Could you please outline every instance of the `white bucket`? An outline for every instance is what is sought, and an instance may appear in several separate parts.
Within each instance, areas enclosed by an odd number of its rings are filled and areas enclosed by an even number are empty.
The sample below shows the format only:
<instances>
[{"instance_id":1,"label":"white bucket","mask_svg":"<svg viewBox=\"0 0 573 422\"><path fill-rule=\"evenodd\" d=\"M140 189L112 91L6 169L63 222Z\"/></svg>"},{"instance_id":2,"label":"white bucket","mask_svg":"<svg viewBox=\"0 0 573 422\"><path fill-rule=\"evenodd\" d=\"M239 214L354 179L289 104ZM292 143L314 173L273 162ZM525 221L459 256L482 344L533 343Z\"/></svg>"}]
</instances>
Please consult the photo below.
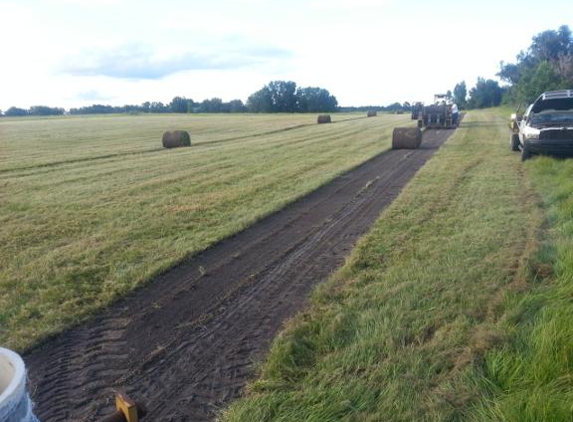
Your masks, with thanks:
<instances>
[{"instance_id":1,"label":"white bucket","mask_svg":"<svg viewBox=\"0 0 573 422\"><path fill-rule=\"evenodd\" d=\"M32 411L32 405L26 389L26 371L24 363L19 355L7 349L0 347L0 422L38 422Z\"/></svg>"}]
</instances>

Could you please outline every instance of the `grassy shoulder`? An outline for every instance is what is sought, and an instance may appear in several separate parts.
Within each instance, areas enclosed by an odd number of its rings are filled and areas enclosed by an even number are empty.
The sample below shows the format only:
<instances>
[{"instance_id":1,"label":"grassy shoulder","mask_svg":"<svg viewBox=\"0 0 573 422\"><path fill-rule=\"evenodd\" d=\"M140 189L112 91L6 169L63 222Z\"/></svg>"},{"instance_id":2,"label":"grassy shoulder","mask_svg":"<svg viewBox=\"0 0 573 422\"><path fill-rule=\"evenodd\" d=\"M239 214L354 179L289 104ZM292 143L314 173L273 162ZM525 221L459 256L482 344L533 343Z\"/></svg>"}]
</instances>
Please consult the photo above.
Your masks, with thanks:
<instances>
[{"instance_id":1,"label":"grassy shoulder","mask_svg":"<svg viewBox=\"0 0 573 422\"><path fill-rule=\"evenodd\" d=\"M366 119L363 114L337 114L330 125L316 125L316 115L171 115L67 117L44 119L1 119L0 124L0 327L0 344L22 351L48 335L80 321L95 310L105 306L181 260L241 230L388 148L393 126L411 123L407 116L387 115ZM166 150L161 147L161 133L174 128L189 130L193 147Z\"/></svg>"},{"instance_id":2,"label":"grassy shoulder","mask_svg":"<svg viewBox=\"0 0 573 422\"><path fill-rule=\"evenodd\" d=\"M510 340L504 346L488 353L484 362L483 383L488 393L480 402L473 415L473 420L516 421L569 421L573 419L573 317L573 161L538 156L525 164L526 172L532 181L535 190L542 199L546 217L541 245L529 265L530 283L524 294L507 296L504 306L506 310L505 318L500 321L500 328L510 334Z\"/></svg>"},{"instance_id":3,"label":"grassy shoulder","mask_svg":"<svg viewBox=\"0 0 573 422\"><path fill-rule=\"evenodd\" d=\"M502 402L503 383L495 388L493 373L499 355L510 356L514 344L520 344L519 329L531 335L532 324L524 321L525 316L537 313L528 307L528 297L538 288L531 275L543 219L537 197L519 157L508 150L507 115L495 110L470 112L456 133L417 175L356 248L345 266L313 294L309 308L291 321L274 343L266 361L260 368L260 377L248 386L246 398L238 401L222 414L222 421L340 421L484 420L497 418L496 401ZM499 416L499 420L520 420L516 418Z\"/></svg>"}]
</instances>

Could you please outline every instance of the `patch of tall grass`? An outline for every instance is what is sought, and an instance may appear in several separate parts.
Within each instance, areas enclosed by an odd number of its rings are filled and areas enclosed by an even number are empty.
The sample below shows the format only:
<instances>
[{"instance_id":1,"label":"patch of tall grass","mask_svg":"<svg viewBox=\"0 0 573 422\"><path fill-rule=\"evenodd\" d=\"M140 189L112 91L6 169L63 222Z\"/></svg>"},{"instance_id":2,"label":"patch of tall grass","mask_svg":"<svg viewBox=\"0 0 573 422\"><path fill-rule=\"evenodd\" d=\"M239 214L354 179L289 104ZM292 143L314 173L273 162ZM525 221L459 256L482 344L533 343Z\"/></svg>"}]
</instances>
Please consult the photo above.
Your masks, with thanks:
<instances>
[{"instance_id":1,"label":"patch of tall grass","mask_svg":"<svg viewBox=\"0 0 573 422\"><path fill-rule=\"evenodd\" d=\"M543 242L529 268L529 276L532 282L524 294L506 298L506 318L500 322L500 327L510 334L510 341L502 348L494 350L486 355L483 381L489 393L476 409L472 420L515 421L569 421L573 419L573 215L573 161L542 157L538 157L525 164L527 176L532 180L546 213L546 225L542 238Z\"/></svg>"}]
</instances>

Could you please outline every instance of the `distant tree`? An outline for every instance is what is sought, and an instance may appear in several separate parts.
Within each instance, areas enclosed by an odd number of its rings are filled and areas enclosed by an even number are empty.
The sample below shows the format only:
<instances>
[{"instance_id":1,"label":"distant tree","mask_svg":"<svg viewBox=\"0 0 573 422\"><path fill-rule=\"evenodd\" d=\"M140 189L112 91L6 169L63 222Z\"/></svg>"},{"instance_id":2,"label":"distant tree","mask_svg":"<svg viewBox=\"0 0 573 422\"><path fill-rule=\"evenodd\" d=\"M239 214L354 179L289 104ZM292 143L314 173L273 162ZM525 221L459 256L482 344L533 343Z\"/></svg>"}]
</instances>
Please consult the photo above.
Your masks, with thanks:
<instances>
[{"instance_id":1,"label":"distant tree","mask_svg":"<svg viewBox=\"0 0 573 422\"><path fill-rule=\"evenodd\" d=\"M459 108L464 109L466 108L467 102L466 98L467 96L467 90L465 81L463 81L459 83L454 87L453 95L455 103L457 104Z\"/></svg>"},{"instance_id":2,"label":"distant tree","mask_svg":"<svg viewBox=\"0 0 573 422\"><path fill-rule=\"evenodd\" d=\"M123 105L125 106L118 107L114 107L114 112L136 114L141 113L142 109L140 105Z\"/></svg>"},{"instance_id":3,"label":"distant tree","mask_svg":"<svg viewBox=\"0 0 573 422\"><path fill-rule=\"evenodd\" d=\"M393 112L395 112L399 110L402 110L402 104L398 102L395 102L385 107L386 110Z\"/></svg>"},{"instance_id":4,"label":"distant tree","mask_svg":"<svg viewBox=\"0 0 573 422\"><path fill-rule=\"evenodd\" d=\"M132 105L114 106L98 104L76 108L71 108L69 111L70 114L104 114L127 113L133 114L142 112L147 113L167 113L172 111L170 105L166 105L161 102L151 102L147 101L140 105Z\"/></svg>"},{"instance_id":5,"label":"distant tree","mask_svg":"<svg viewBox=\"0 0 573 422\"><path fill-rule=\"evenodd\" d=\"M246 106L249 112L263 112L267 113L280 112L332 112L338 110L338 103L336 97L330 94L328 90L316 87L297 88L296 83L291 81L272 81L261 89L250 96L249 97Z\"/></svg>"},{"instance_id":6,"label":"distant tree","mask_svg":"<svg viewBox=\"0 0 573 422\"><path fill-rule=\"evenodd\" d=\"M273 104L272 95L270 90L267 85L261 89L250 96L247 101L247 107L250 112L259 113L268 113L273 112Z\"/></svg>"},{"instance_id":7,"label":"distant tree","mask_svg":"<svg viewBox=\"0 0 573 422\"><path fill-rule=\"evenodd\" d=\"M229 112L232 113L243 113L247 111L246 107L242 101L238 99L237 99L230 101L228 104Z\"/></svg>"},{"instance_id":8,"label":"distant tree","mask_svg":"<svg viewBox=\"0 0 573 422\"><path fill-rule=\"evenodd\" d=\"M94 105L83 107L70 109L70 114L106 114L117 113L121 112L117 109L109 105L95 104Z\"/></svg>"},{"instance_id":9,"label":"distant tree","mask_svg":"<svg viewBox=\"0 0 573 422\"><path fill-rule=\"evenodd\" d=\"M476 86L470 90L470 98L468 102L469 108L486 108L500 105L503 93L503 89L500 87L498 82L490 79L486 80L483 78L478 78Z\"/></svg>"},{"instance_id":10,"label":"distant tree","mask_svg":"<svg viewBox=\"0 0 573 422\"><path fill-rule=\"evenodd\" d=\"M552 62L556 62L561 56L573 54L572 43L572 35L568 26L562 25L557 31L551 30L544 31L533 37L533 41L528 52L536 62L541 62L545 61Z\"/></svg>"},{"instance_id":11,"label":"distant tree","mask_svg":"<svg viewBox=\"0 0 573 422\"><path fill-rule=\"evenodd\" d=\"M210 99L207 99L202 102L200 106L200 111L206 113L218 113L223 112L223 101L219 98L214 98Z\"/></svg>"},{"instance_id":12,"label":"distant tree","mask_svg":"<svg viewBox=\"0 0 573 422\"><path fill-rule=\"evenodd\" d=\"M63 108L52 107L44 106L32 106L28 111L28 115L38 116L61 115L63 115L65 111Z\"/></svg>"},{"instance_id":13,"label":"distant tree","mask_svg":"<svg viewBox=\"0 0 573 422\"><path fill-rule=\"evenodd\" d=\"M150 112L153 113L165 113L170 111L171 110L169 105L164 104L161 102L151 102L150 107Z\"/></svg>"},{"instance_id":14,"label":"distant tree","mask_svg":"<svg viewBox=\"0 0 573 422\"><path fill-rule=\"evenodd\" d=\"M335 97L330 94L328 90L316 87L308 87L304 88L298 88L295 94L297 101L297 111L305 113L308 112L335 112L338 106L338 103Z\"/></svg>"},{"instance_id":15,"label":"distant tree","mask_svg":"<svg viewBox=\"0 0 573 422\"><path fill-rule=\"evenodd\" d=\"M172 112L177 113L189 113L191 110L193 106L193 101L184 97L175 96L172 100L169 106L170 106Z\"/></svg>"},{"instance_id":16,"label":"distant tree","mask_svg":"<svg viewBox=\"0 0 573 422\"><path fill-rule=\"evenodd\" d=\"M511 84L515 84L519 82L521 76L522 70L519 65L511 63L506 63L502 61L500 64L500 70L497 75L501 80Z\"/></svg>"},{"instance_id":17,"label":"distant tree","mask_svg":"<svg viewBox=\"0 0 573 422\"><path fill-rule=\"evenodd\" d=\"M361 106L340 106L336 108L337 113L338 112L358 112L379 111L385 111L388 109L384 106L376 105L363 105Z\"/></svg>"},{"instance_id":18,"label":"distant tree","mask_svg":"<svg viewBox=\"0 0 573 422\"><path fill-rule=\"evenodd\" d=\"M272 107L273 112L287 112L291 113L297 111L296 83L291 81L271 81L268 86L271 95Z\"/></svg>"},{"instance_id":19,"label":"distant tree","mask_svg":"<svg viewBox=\"0 0 573 422\"><path fill-rule=\"evenodd\" d=\"M549 62L545 61L538 64L538 65L531 69L526 70L522 75L521 82L516 88L517 97L521 102L530 103L534 101L539 95L545 91L563 88L567 88L566 82L560 77L553 66Z\"/></svg>"},{"instance_id":20,"label":"distant tree","mask_svg":"<svg viewBox=\"0 0 573 422\"><path fill-rule=\"evenodd\" d=\"M28 115L28 111L24 109L15 107L10 107L9 109L5 111L5 116L13 117L14 116L24 116Z\"/></svg>"}]
</instances>

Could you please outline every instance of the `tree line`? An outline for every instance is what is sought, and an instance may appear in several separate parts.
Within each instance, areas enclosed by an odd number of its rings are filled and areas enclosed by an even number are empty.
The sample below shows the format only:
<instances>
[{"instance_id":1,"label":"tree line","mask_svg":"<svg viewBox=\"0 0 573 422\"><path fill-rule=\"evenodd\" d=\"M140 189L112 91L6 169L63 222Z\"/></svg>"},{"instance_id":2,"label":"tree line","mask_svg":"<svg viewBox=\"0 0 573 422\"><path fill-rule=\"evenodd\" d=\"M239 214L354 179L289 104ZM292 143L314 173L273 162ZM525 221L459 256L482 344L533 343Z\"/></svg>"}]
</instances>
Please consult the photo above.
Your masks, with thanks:
<instances>
[{"instance_id":1,"label":"tree line","mask_svg":"<svg viewBox=\"0 0 573 422\"><path fill-rule=\"evenodd\" d=\"M0 110L0 115L11 116L41 116L58 115L62 115L65 113L65 109L56 107L40 106L33 106L28 109L24 109L16 107L11 107L3 113Z\"/></svg>"},{"instance_id":2,"label":"tree line","mask_svg":"<svg viewBox=\"0 0 573 422\"><path fill-rule=\"evenodd\" d=\"M460 109L468 109L485 108L498 106L501 104L505 88L501 87L497 81L480 77L478 77L476 85L468 92L465 80L455 85L453 92L448 91L448 95L454 99L454 101Z\"/></svg>"},{"instance_id":3,"label":"tree line","mask_svg":"<svg viewBox=\"0 0 573 422\"><path fill-rule=\"evenodd\" d=\"M228 113L247 112L248 110L241 100L233 100L229 102L224 102L219 98L207 99L199 103L184 97L177 96L173 98L171 102L166 104L159 102L145 102L140 105L131 105L115 106L99 104L69 109L68 113L73 115L90 114L144 113ZM38 116L61 115L67 113L63 108L59 108L43 106L34 106L29 109L24 109L15 107L11 107L2 114L5 116Z\"/></svg>"},{"instance_id":4,"label":"tree line","mask_svg":"<svg viewBox=\"0 0 573 422\"><path fill-rule=\"evenodd\" d=\"M526 51L522 51L517 55L515 63L501 63L498 75L501 79L509 84L506 96L509 101L516 103L530 103L544 91L562 89L573 88L573 39L571 31L568 26L564 25L557 30L546 30L533 37L531 45Z\"/></svg>"},{"instance_id":5,"label":"tree line","mask_svg":"<svg viewBox=\"0 0 573 422\"><path fill-rule=\"evenodd\" d=\"M516 63L500 62L500 71L495 75L508 85L500 86L498 82L492 79L478 78L476 85L467 93L465 81L458 83L454 89L453 97L458 105L462 108L483 108L497 106L503 103L508 104L527 104L532 102L541 94L546 91L573 88L573 34L567 25L562 25L556 30L546 30L532 37L531 45L525 51L521 51L516 57Z\"/></svg>"},{"instance_id":6,"label":"tree line","mask_svg":"<svg viewBox=\"0 0 573 422\"><path fill-rule=\"evenodd\" d=\"M296 83L291 81L272 81L261 89L250 96L247 101L247 108L250 112L261 113L269 113L284 112L291 113L298 112L302 113L311 112L333 112L337 110L338 104L336 97L330 94L328 90L317 87L311 87L301 88L297 87Z\"/></svg>"},{"instance_id":7,"label":"tree line","mask_svg":"<svg viewBox=\"0 0 573 422\"><path fill-rule=\"evenodd\" d=\"M139 105L131 105L115 106L99 104L69 109L68 114L104 114L127 113L243 113L247 112L260 113L333 112L337 110L338 104L336 98L325 89L317 87L298 88L296 83L291 81L272 81L261 89L249 96L246 105L239 99L226 102L219 98L206 99L200 102L196 102L183 96L175 96L170 103L154 102L147 101ZM67 113L63 108L42 106L33 106L28 109L11 107L3 113L0 110L0 115L9 116L38 116L61 115Z\"/></svg>"}]
</instances>

